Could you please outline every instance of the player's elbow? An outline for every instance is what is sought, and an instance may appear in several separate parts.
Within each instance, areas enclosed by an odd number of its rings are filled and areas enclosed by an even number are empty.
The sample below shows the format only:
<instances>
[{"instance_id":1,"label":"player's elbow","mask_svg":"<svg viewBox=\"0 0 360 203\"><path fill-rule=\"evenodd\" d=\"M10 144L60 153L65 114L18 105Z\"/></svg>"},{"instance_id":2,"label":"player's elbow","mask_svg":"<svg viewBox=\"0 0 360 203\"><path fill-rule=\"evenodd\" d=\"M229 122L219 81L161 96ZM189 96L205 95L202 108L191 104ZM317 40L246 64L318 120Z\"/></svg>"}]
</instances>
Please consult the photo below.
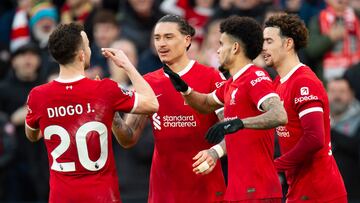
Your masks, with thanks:
<instances>
[{"instance_id":1,"label":"player's elbow","mask_svg":"<svg viewBox=\"0 0 360 203\"><path fill-rule=\"evenodd\" d=\"M131 141L127 142L120 142L119 144L125 149L129 149L136 145L137 142L135 141Z\"/></svg>"}]
</instances>

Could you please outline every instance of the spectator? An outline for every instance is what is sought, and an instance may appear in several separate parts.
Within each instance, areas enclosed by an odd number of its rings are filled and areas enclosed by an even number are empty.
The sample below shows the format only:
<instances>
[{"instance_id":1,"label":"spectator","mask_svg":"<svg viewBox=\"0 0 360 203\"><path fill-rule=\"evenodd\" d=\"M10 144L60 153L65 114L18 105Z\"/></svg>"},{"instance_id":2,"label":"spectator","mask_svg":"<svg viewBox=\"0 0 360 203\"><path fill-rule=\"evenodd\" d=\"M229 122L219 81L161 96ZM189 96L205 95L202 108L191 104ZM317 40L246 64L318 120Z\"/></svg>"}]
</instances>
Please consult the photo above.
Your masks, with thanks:
<instances>
[{"instance_id":1,"label":"spectator","mask_svg":"<svg viewBox=\"0 0 360 203\"><path fill-rule=\"evenodd\" d=\"M43 78L48 78L49 74L53 72L58 71L58 66L54 60L50 55L47 48L48 44L49 37L57 25L58 23L58 14L56 9L50 2L46 1L41 1L33 6L30 11L30 28L32 36L34 40L40 48L40 53L41 57L42 67L40 71L40 76Z\"/></svg>"},{"instance_id":2,"label":"spectator","mask_svg":"<svg viewBox=\"0 0 360 203\"><path fill-rule=\"evenodd\" d=\"M360 22L354 11L349 5L349 1L330 0L326 0L327 6L320 14L312 19L309 25L310 36L309 43L306 49L308 57L317 63L313 66L318 68L314 70L318 76L326 81L335 77L339 77L343 75L346 69L360 61Z\"/></svg>"},{"instance_id":3,"label":"spectator","mask_svg":"<svg viewBox=\"0 0 360 203\"><path fill-rule=\"evenodd\" d=\"M346 79L340 78L336 78L329 81L327 85L328 94L330 106L331 128L333 154L336 160L343 178L348 195L348 200L353 203L360 202L360 176L359 172L360 168L360 161L359 157L360 153L360 102L354 97L354 93Z\"/></svg>"},{"instance_id":4,"label":"spectator","mask_svg":"<svg viewBox=\"0 0 360 203\"><path fill-rule=\"evenodd\" d=\"M0 113L0 189L0 201L3 202L5 201L4 195L5 197L5 189L7 186L6 182L4 180L7 175L7 171L11 170L13 169L9 168L11 166L10 162L13 160L15 153L15 144L16 146L15 137L15 130L14 125L9 122L8 117L7 115L1 112Z\"/></svg>"},{"instance_id":5,"label":"spectator","mask_svg":"<svg viewBox=\"0 0 360 203\"><path fill-rule=\"evenodd\" d=\"M158 19L160 19L163 14L161 11L159 11L158 5L155 0L145 0L147 1L139 0L127 0L124 5L120 11L120 24L122 28L122 36L131 40L135 42L137 50L138 50L138 54L142 54L143 51L146 50L149 45L151 36L152 30Z\"/></svg>"},{"instance_id":6,"label":"spectator","mask_svg":"<svg viewBox=\"0 0 360 203\"><path fill-rule=\"evenodd\" d=\"M17 145L14 162L8 170L5 179L6 184L5 191L5 200L10 201L47 201L48 185L47 158L43 142L33 145L26 141L24 133L24 125L26 113L26 102L27 96L32 88L44 82L39 76L41 60L38 47L34 44L26 44L13 52L11 61L12 69L4 80L0 85L0 111L5 112L16 129L15 137Z\"/></svg>"},{"instance_id":7,"label":"spectator","mask_svg":"<svg viewBox=\"0 0 360 203\"><path fill-rule=\"evenodd\" d=\"M111 11L107 10L97 10L93 20L93 28L94 34L93 32L94 40L91 45L91 49L92 53L90 64L91 64L90 69L87 70L87 74L89 78L94 78L97 74L101 77L109 77L110 73L109 72L109 67L106 58L103 57L101 53L101 48L109 47L120 35L120 28L115 16Z\"/></svg>"}]
</instances>

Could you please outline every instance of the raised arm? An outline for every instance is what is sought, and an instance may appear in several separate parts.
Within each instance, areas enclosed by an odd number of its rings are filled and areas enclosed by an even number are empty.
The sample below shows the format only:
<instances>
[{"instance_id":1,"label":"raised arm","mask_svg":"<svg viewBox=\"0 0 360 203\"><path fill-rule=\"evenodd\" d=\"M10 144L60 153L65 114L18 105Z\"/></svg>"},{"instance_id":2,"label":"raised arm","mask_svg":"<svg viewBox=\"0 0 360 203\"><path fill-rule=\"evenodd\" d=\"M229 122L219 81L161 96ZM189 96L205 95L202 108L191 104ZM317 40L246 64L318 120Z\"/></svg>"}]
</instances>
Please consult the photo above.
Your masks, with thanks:
<instances>
[{"instance_id":1,"label":"raised arm","mask_svg":"<svg viewBox=\"0 0 360 203\"><path fill-rule=\"evenodd\" d=\"M287 122L287 115L285 110L278 97L274 96L267 99L260 105L265 112L265 113L254 117L250 117L242 119L239 118L222 122L219 122L210 128L205 136L209 143L218 143L223 140L225 135L228 134L233 133L243 128L258 129L268 129L276 127L280 125L285 125Z\"/></svg>"},{"instance_id":2,"label":"raised arm","mask_svg":"<svg viewBox=\"0 0 360 203\"><path fill-rule=\"evenodd\" d=\"M147 118L148 117L144 115L134 114L126 114L124 120L120 117L119 113L116 112L114 116L112 127L112 131L119 144L125 148L129 148L133 146L137 143L144 128L146 124Z\"/></svg>"},{"instance_id":3,"label":"raised arm","mask_svg":"<svg viewBox=\"0 0 360 203\"><path fill-rule=\"evenodd\" d=\"M136 92L138 97L138 102L137 107L133 113L148 114L154 113L158 111L159 105L155 94L150 86L138 72L131 62L129 60L122 50L115 49L111 48L102 48L102 54L106 57L111 59L118 67L123 68L131 81Z\"/></svg>"},{"instance_id":4,"label":"raised arm","mask_svg":"<svg viewBox=\"0 0 360 203\"><path fill-rule=\"evenodd\" d=\"M172 83L176 90L182 94L187 104L200 113L205 114L209 113L213 113L214 111L222 106L217 103L213 97L211 93L207 94L197 92L187 85L185 81L183 81L179 75L171 70L165 63L164 65L164 71L169 77Z\"/></svg>"}]
</instances>

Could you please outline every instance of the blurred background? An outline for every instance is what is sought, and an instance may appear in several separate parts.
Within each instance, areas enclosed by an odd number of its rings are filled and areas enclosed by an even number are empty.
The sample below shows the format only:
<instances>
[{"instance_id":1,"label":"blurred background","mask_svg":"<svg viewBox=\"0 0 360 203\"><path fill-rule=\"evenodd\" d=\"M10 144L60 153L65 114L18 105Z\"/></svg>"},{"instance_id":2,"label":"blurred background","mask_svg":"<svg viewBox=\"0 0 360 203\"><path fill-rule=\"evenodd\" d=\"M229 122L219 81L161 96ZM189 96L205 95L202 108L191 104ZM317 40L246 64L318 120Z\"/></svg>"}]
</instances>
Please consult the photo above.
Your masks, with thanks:
<instances>
[{"instance_id":1,"label":"blurred background","mask_svg":"<svg viewBox=\"0 0 360 203\"><path fill-rule=\"evenodd\" d=\"M310 66L327 87L331 110L332 142L333 153L343 176L348 194L349 202L360 203L360 164L359 160L360 150L360 36L360 0L1 0L0 9L0 202L47 202L49 189L49 170L46 150L43 140L34 144L27 140L23 130L26 113L25 105L28 94L32 88L56 78L59 70L58 66L47 51L48 37L59 23L77 22L83 24L89 37L92 54L90 68L86 73L88 77L93 78L98 75L102 78L108 77L126 87L131 85L125 74L118 69L114 72L114 64L102 57L100 47L113 47L122 49L142 75L162 67L152 43L152 29L159 18L166 14L176 14L185 18L196 30L189 53L190 58L217 69L219 65L217 55L220 21L231 15L249 16L261 23L272 15L286 12L298 14L308 26L310 37L308 46L299 52L302 62ZM149 176L153 147L153 137L149 123L139 142L135 147L125 150L114 141L114 150L119 177L121 198L124 203L140 203L147 202ZM272 73L271 67L266 67L260 55L254 62ZM286 192L286 182L283 176L279 175L283 185Z\"/></svg>"}]
</instances>

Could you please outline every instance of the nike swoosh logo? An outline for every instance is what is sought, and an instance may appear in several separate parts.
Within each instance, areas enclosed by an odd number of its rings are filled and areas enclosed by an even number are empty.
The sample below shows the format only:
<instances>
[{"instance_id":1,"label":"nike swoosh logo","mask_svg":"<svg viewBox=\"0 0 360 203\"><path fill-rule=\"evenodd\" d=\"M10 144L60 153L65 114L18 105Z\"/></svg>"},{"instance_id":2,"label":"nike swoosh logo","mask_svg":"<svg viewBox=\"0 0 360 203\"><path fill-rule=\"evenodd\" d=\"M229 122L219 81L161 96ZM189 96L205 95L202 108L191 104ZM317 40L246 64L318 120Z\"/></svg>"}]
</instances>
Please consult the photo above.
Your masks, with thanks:
<instances>
[{"instance_id":1,"label":"nike swoosh logo","mask_svg":"<svg viewBox=\"0 0 360 203\"><path fill-rule=\"evenodd\" d=\"M160 95L156 95L156 97L159 97L163 94L158 94Z\"/></svg>"},{"instance_id":2,"label":"nike swoosh logo","mask_svg":"<svg viewBox=\"0 0 360 203\"><path fill-rule=\"evenodd\" d=\"M227 130L231 125L232 124L227 124L229 125L224 126L224 130Z\"/></svg>"}]
</instances>

